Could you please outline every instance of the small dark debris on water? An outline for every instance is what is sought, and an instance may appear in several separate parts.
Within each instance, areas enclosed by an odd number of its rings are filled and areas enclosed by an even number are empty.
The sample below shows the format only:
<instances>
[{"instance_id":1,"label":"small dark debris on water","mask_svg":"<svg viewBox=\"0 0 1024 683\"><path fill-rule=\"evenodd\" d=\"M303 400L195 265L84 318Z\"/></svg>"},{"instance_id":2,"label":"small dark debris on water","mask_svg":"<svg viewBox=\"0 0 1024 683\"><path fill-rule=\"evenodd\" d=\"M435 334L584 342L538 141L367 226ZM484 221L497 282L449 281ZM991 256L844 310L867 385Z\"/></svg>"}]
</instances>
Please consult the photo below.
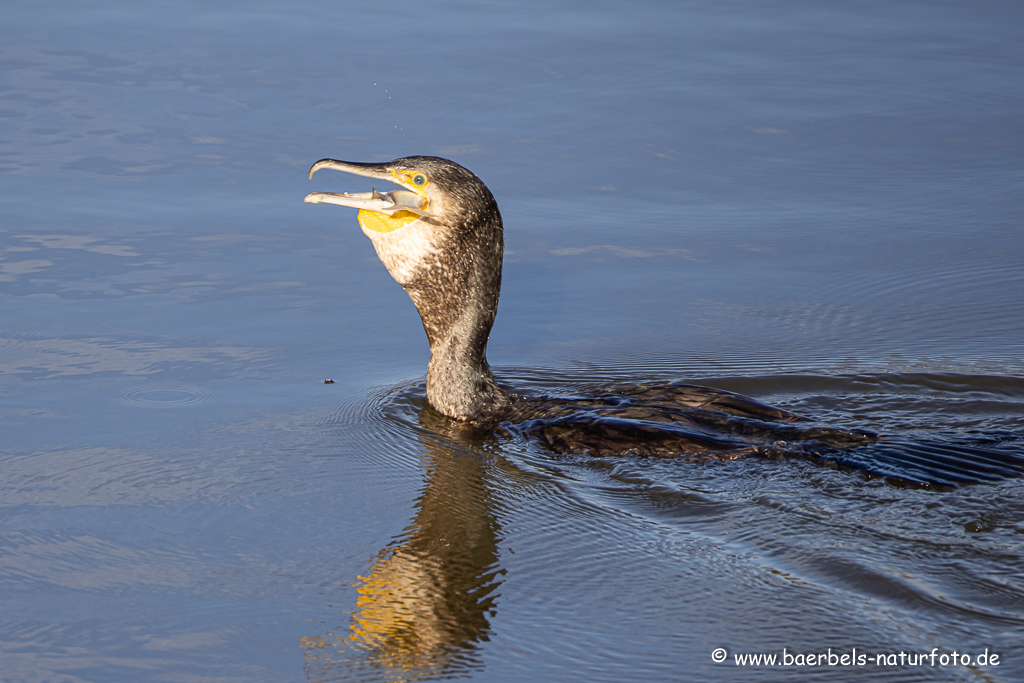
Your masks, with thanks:
<instances>
[{"instance_id":1,"label":"small dark debris on water","mask_svg":"<svg viewBox=\"0 0 1024 683\"><path fill-rule=\"evenodd\" d=\"M964 525L965 531L969 533L983 533L992 531L997 528L996 521L985 515L981 515L978 519L970 521Z\"/></svg>"},{"instance_id":2,"label":"small dark debris on water","mask_svg":"<svg viewBox=\"0 0 1024 683\"><path fill-rule=\"evenodd\" d=\"M329 379L325 379L323 383L326 384L333 384L336 382L332 379L328 378Z\"/></svg>"}]
</instances>

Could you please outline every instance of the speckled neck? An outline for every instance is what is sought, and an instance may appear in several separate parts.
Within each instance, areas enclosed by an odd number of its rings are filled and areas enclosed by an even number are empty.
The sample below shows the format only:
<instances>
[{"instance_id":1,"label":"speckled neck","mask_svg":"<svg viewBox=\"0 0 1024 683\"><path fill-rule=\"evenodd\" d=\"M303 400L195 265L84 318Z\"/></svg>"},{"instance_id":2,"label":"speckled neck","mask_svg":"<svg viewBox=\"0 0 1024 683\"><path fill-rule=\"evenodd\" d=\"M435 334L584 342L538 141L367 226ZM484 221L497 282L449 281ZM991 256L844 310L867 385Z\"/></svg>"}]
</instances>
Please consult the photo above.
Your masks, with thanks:
<instances>
[{"instance_id":1,"label":"speckled neck","mask_svg":"<svg viewBox=\"0 0 1024 683\"><path fill-rule=\"evenodd\" d=\"M417 232L408 234L421 244L413 261L407 244L401 261L385 253L387 237L374 236L374 243L382 260L410 296L420 315L431 349L427 378L427 396L432 406L441 413L456 419L486 422L500 418L510 405L509 395L498 387L486 359L486 346L496 313L500 294L503 252L503 227L497 204L486 186L464 168L434 172L434 177L452 189L447 194L441 215L452 217L448 221L425 218L390 235L398 236L411 228ZM446 177L445 172L466 174L466 178Z\"/></svg>"},{"instance_id":2,"label":"speckled neck","mask_svg":"<svg viewBox=\"0 0 1024 683\"><path fill-rule=\"evenodd\" d=\"M500 290L503 246L501 222L495 206L495 212L486 225L478 224L474 230L449 232L445 235L447 243L440 245L437 261L430 270L429 277L415 278L406 288L419 312L430 344L431 354L427 376L427 394L429 402L440 412L457 419L483 421L491 419L509 404L509 397L496 384L486 359L486 346L496 313Z\"/></svg>"}]
</instances>

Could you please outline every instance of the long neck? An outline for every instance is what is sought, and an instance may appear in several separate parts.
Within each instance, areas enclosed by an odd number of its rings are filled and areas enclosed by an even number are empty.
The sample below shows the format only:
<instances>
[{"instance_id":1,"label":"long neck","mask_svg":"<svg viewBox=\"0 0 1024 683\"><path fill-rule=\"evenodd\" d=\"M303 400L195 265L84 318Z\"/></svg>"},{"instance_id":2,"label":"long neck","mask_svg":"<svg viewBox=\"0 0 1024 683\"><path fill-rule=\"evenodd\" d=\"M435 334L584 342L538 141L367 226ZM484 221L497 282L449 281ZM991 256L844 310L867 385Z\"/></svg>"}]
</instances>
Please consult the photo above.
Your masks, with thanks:
<instances>
[{"instance_id":1,"label":"long neck","mask_svg":"<svg viewBox=\"0 0 1024 683\"><path fill-rule=\"evenodd\" d=\"M482 307L470 304L461 313L446 334L434 336L429 334L431 354L427 375L427 395L430 402L437 410L453 418L462 419L482 420L492 416L503 406L508 405L508 397L497 385L486 359L486 343L493 320L493 311L483 311Z\"/></svg>"},{"instance_id":2,"label":"long neck","mask_svg":"<svg viewBox=\"0 0 1024 683\"><path fill-rule=\"evenodd\" d=\"M490 224L452 238L440 251L444 257L422 277L405 286L419 312L430 344L431 354L427 377L427 399L436 410L452 418L484 421L496 418L509 404L509 396L497 386L486 359L486 346L496 313L500 291L503 243L500 216L496 213Z\"/></svg>"}]
</instances>

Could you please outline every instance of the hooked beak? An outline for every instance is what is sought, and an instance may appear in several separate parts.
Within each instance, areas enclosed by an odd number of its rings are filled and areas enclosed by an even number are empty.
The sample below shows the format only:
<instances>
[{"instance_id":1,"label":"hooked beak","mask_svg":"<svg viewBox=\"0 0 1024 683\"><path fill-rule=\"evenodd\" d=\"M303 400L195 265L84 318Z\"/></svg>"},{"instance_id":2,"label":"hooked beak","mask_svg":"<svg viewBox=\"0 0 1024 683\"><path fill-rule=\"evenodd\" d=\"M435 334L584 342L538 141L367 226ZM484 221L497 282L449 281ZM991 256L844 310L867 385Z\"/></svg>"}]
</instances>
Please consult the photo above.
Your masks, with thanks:
<instances>
[{"instance_id":1,"label":"hooked beak","mask_svg":"<svg viewBox=\"0 0 1024 683\"><path fill-rule=\"evenodd\" d=\"M374 188L370 192L350 193L317 192L308 194L303 201L310 203L328 203L376 212L391 216L398 212L406 212L429 218L435 217L423 209L427 202L425 198L410 190L396 190L382 194ZM314 163L309 172L310 179L317 170L325 168L400 184L386 164L338 161L333 159L323 159Z\"/></svg>"}]
</instances>

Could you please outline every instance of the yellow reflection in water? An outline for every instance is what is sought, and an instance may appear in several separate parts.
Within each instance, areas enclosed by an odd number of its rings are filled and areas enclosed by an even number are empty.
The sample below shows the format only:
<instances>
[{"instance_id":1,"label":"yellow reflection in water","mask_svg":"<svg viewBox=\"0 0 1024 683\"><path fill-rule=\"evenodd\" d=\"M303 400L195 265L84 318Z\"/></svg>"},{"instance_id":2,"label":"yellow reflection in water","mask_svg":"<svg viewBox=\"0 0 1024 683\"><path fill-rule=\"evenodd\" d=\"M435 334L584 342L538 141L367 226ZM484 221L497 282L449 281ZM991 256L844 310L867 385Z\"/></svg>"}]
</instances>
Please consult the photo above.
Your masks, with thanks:
<instances>
[{"instance_id":1,"label":"yellow reflection in water","mask_svg":"<svg viewBox=\"0 0 1024 683\"><path fill-rule=\"evenodd\" d=\"M438 416L420 414L420 420L434 434L422 437L428 461L427 481L416 505L416 515L403 536L381 552L367 574L356 581L356 604L347 633L302 638L300 645L305 651L307 675L311 681L354 680L391 680L412 681L476 667L479 642L487 640L495 604L494 590L498 585L498 525L489 500L487 474L490 458L468 444L464 434ZM438 432L454 439L450 442L435 439Z\"/></svg>"}]
</instances>

